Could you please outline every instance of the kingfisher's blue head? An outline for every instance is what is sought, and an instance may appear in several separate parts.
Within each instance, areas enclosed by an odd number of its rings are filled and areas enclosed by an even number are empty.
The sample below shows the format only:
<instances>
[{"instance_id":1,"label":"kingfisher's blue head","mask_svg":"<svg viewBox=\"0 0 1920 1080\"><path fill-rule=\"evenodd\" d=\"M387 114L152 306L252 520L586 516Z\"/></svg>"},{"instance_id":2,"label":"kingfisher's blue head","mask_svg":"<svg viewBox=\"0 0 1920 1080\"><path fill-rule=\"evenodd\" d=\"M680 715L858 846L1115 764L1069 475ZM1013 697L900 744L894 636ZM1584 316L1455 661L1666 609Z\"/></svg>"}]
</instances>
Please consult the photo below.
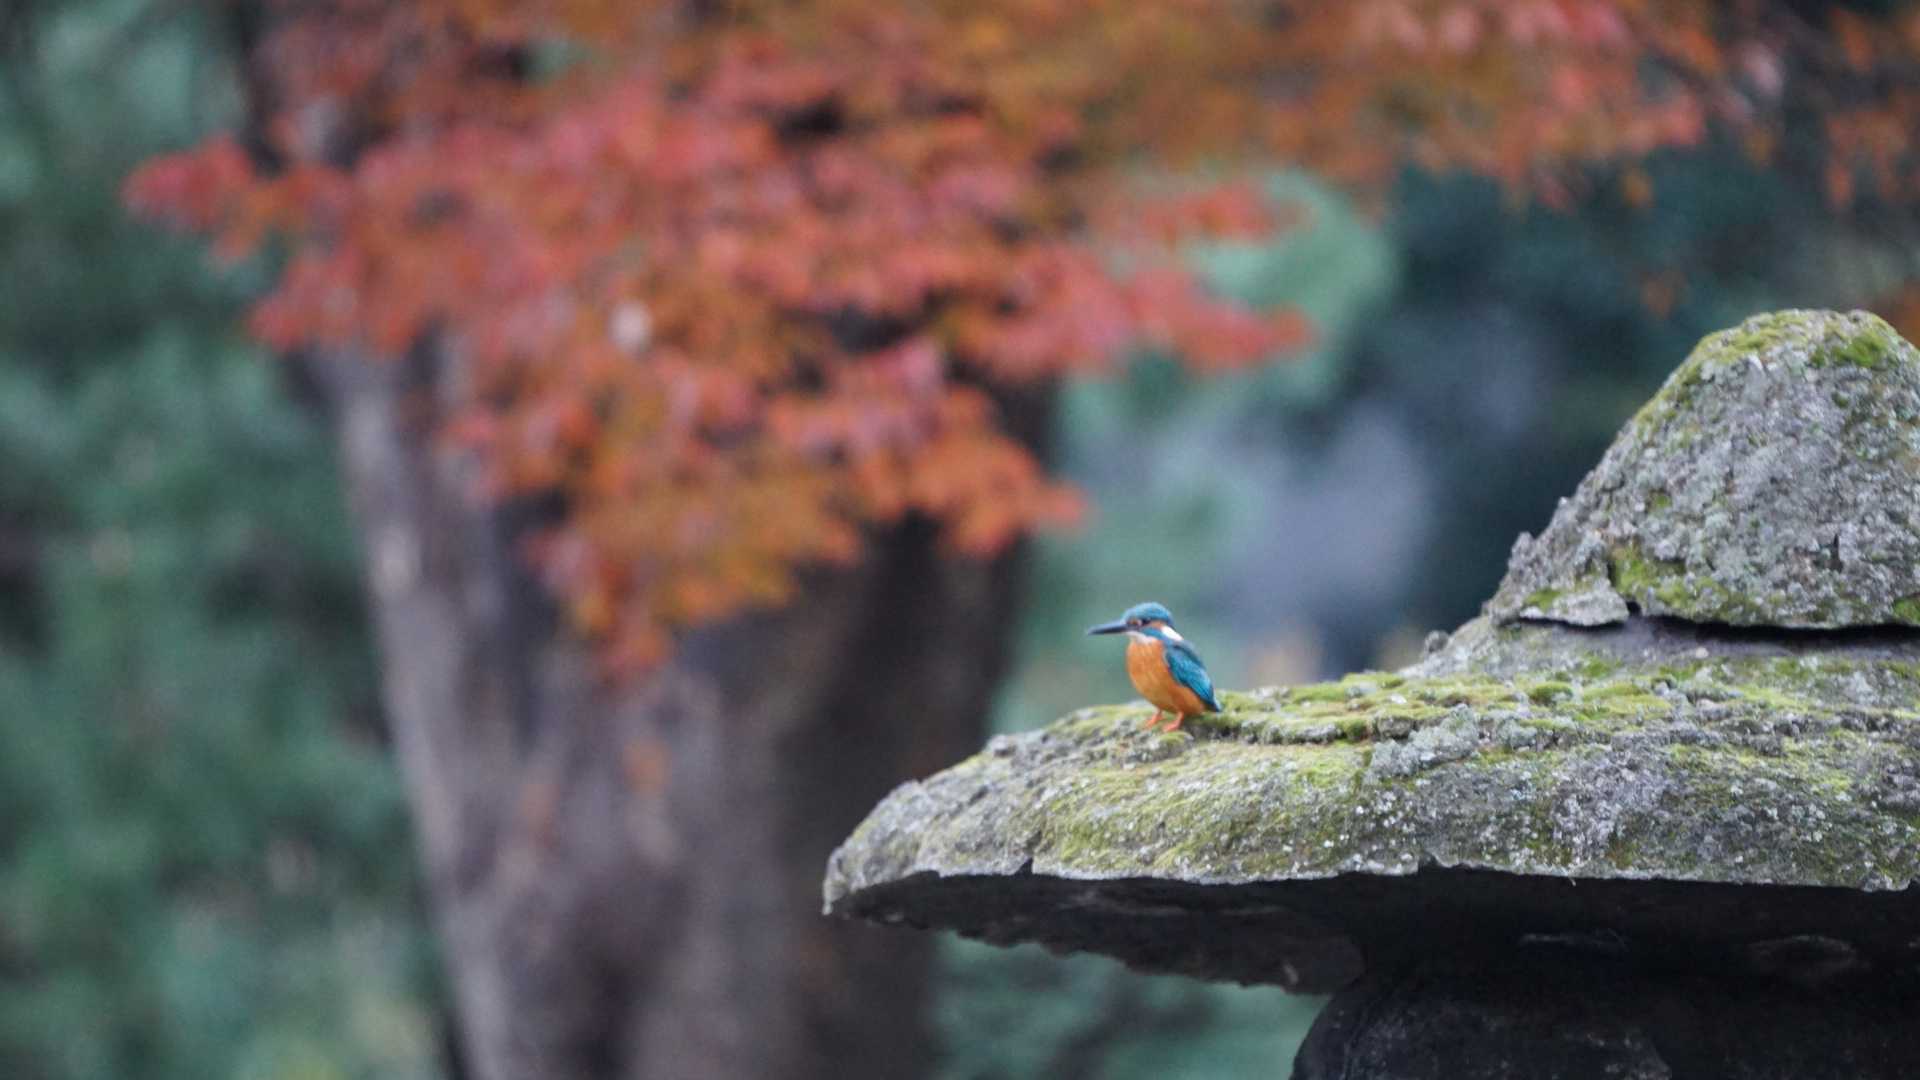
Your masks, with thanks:
<instances>
[{"instance_id":1,"label":"kingfisher's blue head","mask_svg":"<svg viewBox=\"0 0 1920 1080\"><path fill-rule=\"evenodd\" d=\"M1088 635L1122 633L1139 636L1164 637L1179 641L1178 633L1173 628L1173 618L1170 612L1163 604L1148 602L1135 605L1127 610L1119 620L1094 626L1087 631Z\"/></svg>"}]
</instances>

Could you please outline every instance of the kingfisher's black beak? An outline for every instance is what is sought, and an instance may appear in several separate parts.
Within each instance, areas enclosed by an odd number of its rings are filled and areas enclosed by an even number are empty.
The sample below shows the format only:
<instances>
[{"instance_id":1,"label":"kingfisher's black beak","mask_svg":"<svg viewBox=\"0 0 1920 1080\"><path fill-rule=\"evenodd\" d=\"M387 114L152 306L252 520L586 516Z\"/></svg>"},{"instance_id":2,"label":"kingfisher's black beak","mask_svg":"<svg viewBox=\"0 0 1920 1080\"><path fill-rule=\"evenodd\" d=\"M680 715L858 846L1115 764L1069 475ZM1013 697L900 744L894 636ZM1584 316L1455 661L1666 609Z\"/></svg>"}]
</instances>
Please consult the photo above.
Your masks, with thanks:
<instances>
[{"instance_id":1,"label":"kingfisher's black beak","mask_svg":"<svg viewBox=\"0 0 1920 1080\"><path fill-rule=\"evenodd\" d=\"M1087 632L1088 636L1123 632L1128 629L1125 619L1121 619L1091 627Z\"/></svg>"}]
</instances>

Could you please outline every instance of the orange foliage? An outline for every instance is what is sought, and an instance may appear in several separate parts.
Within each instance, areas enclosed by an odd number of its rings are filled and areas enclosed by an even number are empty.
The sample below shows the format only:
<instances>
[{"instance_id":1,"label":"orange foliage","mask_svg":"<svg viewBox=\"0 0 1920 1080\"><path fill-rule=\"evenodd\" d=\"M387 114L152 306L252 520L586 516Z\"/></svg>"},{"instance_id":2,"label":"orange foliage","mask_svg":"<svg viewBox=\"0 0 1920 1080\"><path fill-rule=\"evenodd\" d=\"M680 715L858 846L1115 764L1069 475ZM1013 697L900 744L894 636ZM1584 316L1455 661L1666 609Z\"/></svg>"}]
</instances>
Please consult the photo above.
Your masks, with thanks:
<instances>
[{"instance_id":1,"label":"orange foliage","mask_svg":"<svg viewBox=\"0 0 1920 1080\"><path fill-rule=\"evenodd\" d=\"M1249 363L1304 340L1297 315L1252 313L1207 297L1171 256L1194 233L1246 235L1276 224L1249 188L1174 183L1243 160L1301 163L1364 190L1405 164L1473 170L1556 204L1580 194L1586 167L1698 142L1714 119L1757 131L1780 86L1785 34L1742 5L1644 0L1291 0L781 0L285 0L253 66L273 78L266 142L251 158L228 139L149 164L128 187L134 206L209 233L228 257L283 237L289 262L252 324L274 346L346 345L392 355L433 333L463 372L446 432L479 455L497 493L556 497L565 514L534 554L579 623L629 669L660 658L674 629L789 597L797 567L856 558L863 529L919 513L940 522L957 552L992 553L1028 529L1073 519L1079 505L1000 424L995 394L1108 365L1130 345L1160 344L1209 369ZM1873 34L1841 31L1845 64L1873 64ZM1861 118L1835 124L1837 145L1881 144Z\"/></svg>"}]
</instances>

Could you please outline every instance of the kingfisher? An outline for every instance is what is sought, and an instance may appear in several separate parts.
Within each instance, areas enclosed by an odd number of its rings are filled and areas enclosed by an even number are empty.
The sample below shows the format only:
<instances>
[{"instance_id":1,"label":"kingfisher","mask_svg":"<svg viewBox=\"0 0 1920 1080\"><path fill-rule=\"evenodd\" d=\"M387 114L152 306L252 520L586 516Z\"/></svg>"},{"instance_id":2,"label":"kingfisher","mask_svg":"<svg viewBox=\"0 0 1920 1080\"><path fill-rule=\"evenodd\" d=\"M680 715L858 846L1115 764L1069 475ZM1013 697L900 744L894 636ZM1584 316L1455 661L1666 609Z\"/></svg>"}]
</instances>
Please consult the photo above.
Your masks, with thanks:
<instances>
[{"instance_id":1,"label":"kingfisher","mask_svg":"<svg viewBox=\"0 0 1920 1080\"><path fill-rule=\"evenodd\" d=\"M1138 692L1157 708L1144 727L1150 730L1162 722L1165 711L1173 714L1164 731L1177 731L1188 716L1220 711L1212 681L1198 655L1175 628L1170 610L1158 603L1148 602L1130 607L1119 620L1091 627L1087 635L1126 633L1129 639L1126 654L1127 673Z\"/></svg>"}]
</instances>

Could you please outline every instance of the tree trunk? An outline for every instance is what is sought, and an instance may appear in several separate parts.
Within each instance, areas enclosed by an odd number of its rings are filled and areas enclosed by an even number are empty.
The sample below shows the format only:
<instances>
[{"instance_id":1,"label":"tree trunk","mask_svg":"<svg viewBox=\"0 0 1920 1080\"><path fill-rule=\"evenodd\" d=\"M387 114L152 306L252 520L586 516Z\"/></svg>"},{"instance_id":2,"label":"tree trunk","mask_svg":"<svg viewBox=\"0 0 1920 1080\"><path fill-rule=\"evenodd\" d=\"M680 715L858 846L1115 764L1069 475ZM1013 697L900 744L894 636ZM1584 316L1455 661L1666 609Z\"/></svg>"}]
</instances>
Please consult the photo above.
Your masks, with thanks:
<instances>
[{"instance_id":1,"label":"tree trunk","mask_svg":"<svg viewBox=\"0 0 1920 1080\"><path fill-rule=\"evenodd\" d=\"M386 700L411 800L456 1008L465 1066L479 1080L720 1077L909 1076L924 1071L928 1050L922 1009L931 944L820 917L819 879L831 848L888 789L977 747L991 692L1005 660L1018 575L1015 555L984 563L940 557L931 528L909 524L879 537L858 569L820 577L793 606L689 635L668 665L636 685L610 687L597 676L588 646L570 636L522 565L513 513L474 497L469 464L433 439L438 376L425 361L383 362L336 354L316 362L337 421L347 483L364 541ZM1045 411L1037 402L1020 419L1030 435Z\"/></svg>"}]
</instances>

